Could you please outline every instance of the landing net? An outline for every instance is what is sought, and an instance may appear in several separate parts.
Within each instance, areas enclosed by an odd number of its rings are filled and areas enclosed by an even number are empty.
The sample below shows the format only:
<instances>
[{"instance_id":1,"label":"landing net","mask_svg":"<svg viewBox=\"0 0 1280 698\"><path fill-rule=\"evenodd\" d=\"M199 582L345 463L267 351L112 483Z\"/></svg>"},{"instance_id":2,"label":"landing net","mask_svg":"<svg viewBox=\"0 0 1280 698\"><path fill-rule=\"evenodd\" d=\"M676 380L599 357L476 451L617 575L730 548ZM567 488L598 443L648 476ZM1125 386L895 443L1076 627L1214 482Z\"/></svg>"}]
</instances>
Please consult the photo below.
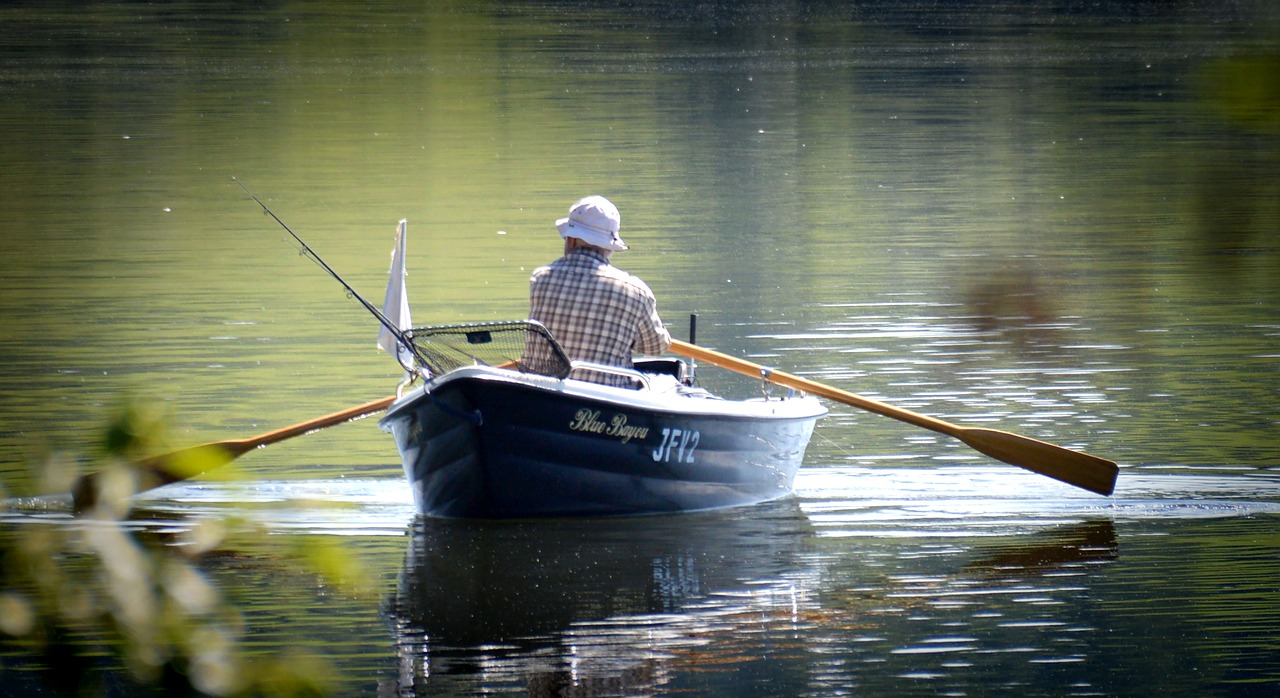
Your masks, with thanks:
<instances>
[{"instance_id":1,"label":"landing net","mask_svg":"<svg viewBox=\"0 0 1280 698\"><path fill-rule=\"evenodd\" d=\"M536 321L521 320L489 323L481 323L415 328L406 333L418 362L426 367L432 375L440 375L465 366L480 365L495 366L563 378L567 376L571 368L569 359L546 327Z\"/></svg>"}]
</instances>

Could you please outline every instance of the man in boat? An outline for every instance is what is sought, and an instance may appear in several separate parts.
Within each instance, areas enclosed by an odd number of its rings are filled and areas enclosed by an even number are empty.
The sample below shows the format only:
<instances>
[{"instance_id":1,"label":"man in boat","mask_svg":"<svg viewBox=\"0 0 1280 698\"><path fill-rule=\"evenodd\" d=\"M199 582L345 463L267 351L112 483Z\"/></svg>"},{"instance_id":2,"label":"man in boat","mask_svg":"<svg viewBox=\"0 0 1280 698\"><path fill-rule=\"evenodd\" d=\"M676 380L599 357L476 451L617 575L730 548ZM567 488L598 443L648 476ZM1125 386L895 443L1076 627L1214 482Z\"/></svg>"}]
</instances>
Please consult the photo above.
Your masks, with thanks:
<instances>
[{"instance_id":1,"label":"man in boat","mask_svg":"<svg viewBox=\"0 0 1280 698\"><path fill-rule=\"evenodd\" d=\"M603 196L588 196L577 201L570 208L568 216L555 222L564 243L564 256L533 272L530 289L530 318L544 324L558 341L570 359L626 368L632 368L633 352L646 355L660 354L668 349L671 339L657 312L655 295L641 279L611 265L610 258L614 252L629 249L619 236L620 216L616 207ZM631 386L634 382L624 376L583 370L574 377L608 385ZM546 372L542 367L552 365L549 353L534 346L524 358L525 367L536 372Z\"/></svg>"}]
</instances>

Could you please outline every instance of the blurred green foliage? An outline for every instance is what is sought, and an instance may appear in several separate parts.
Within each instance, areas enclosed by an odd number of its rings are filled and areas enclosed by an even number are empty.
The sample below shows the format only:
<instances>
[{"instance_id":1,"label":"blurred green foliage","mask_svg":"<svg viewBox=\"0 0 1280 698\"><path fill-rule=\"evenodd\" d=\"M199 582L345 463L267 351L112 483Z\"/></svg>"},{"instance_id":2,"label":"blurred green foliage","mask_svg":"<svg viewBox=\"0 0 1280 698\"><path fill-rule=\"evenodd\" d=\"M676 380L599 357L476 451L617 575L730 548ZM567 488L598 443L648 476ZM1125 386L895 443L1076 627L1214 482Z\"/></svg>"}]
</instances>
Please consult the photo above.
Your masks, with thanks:
<instances>
[{"instance_id":1,"label":"blurred green foliage","mask_svg":"<svg viewBox=\"0 0 1280 698\"><path fill-rule=\"evenodd\" d=\"M97 505L81 517L52 518L51 525L0 530L0 656L19 660L25 671L0 670L0 686L22 685L58 695L97 695L120 690L123 681L129 694L237 696L312 696L329 694L333 672L325 659L293 653L277 657L247 656L243 640L252 630L242 613L229 602L200 565L207 556L227 553L236 536L266 537L245 522L220 519L196 520L176 535L150 533L129 520L131 489L122 489L119 483L137 483L130 463L165 443L163 416L146 406L130 405L119 412L103 433L105 449L95 464L105 472ZM365 592L360 561L336 542L281 543L281 555L344 591ZM72 483L76 476L66 457L50 455L37 464L36 481Z\"/></svg>"}]
</instances>

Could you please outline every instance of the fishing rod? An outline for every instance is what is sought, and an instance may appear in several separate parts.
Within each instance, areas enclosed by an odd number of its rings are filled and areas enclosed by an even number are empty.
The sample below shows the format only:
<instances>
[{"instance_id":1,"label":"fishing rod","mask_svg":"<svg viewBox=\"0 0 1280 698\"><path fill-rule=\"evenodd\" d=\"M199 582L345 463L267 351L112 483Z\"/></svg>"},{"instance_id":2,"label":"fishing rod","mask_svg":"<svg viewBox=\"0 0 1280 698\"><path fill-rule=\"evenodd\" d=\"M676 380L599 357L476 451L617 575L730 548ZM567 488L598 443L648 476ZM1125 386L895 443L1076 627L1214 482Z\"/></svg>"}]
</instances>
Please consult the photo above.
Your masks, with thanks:
<instances>
[{"instance_id":1,"label":"fishing rod","mask_svg":"<svg viewBox=\"0 0 1280 698\"><path fill-rule=\"evenodd\" d=\"M381 310L366 300L333 269L303 240L286 224L241 181L233 175L232 180L272 218L301 246L301 251L342 285L350 297L354 298L368 311L394 336L399 344L410 351L420 366L427 365L410 336L387 318Z\"/></svg>"}]
</instances>

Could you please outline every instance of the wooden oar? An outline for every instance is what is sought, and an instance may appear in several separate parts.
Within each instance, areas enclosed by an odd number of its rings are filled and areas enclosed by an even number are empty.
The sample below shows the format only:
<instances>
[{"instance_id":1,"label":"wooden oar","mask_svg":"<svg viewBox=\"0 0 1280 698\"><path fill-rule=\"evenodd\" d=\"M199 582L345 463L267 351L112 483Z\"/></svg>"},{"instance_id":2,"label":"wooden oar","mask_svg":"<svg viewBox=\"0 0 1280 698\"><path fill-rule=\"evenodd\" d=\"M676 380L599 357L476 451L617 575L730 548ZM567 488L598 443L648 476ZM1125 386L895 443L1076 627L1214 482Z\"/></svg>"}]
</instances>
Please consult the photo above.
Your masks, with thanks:
<instances>
[{"instance_id":1,"label":"wooden oar","mask_svg":"<svg viewBox=\"0 0 1280 698\"><path fill-rule=\"evenodd\" d=\"M226 464L247 452L297 436L339 424L386 409L395 401L395 395L384 398L325 416L245 439L220 441L186 448L140 460L135 465L140 478L135 491L141 491L181 481ZM98 497L99 481L104 475L100 472L82 476L72 489L75 511L83 511L93 506Z\"/></svg>"},{"instance_id":2,"label":"wooden oar","mask_svg":"<svg viewBox=\"0 0 1280 698\"><path fill-rule=\"evenodd\" d=\"M673 352L730 370L856 407L956 438L978 451L997 459L1102 495L1112 495L1118 471L1116 462L1008 432L990 429L960 426L863 397L820 383L775 370L675 339L670 348Z\"/></svg>"}]
</instances>

